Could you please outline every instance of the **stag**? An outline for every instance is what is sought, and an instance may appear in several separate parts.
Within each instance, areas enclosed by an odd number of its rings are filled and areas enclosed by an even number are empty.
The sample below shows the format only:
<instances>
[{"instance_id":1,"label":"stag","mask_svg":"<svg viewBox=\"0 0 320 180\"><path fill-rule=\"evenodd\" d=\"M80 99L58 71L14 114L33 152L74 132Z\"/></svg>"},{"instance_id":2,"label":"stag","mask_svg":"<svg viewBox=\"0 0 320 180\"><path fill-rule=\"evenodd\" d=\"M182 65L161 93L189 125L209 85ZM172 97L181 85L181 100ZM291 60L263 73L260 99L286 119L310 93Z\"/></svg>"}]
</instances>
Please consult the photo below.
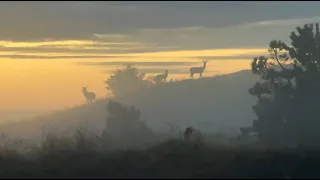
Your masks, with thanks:
<instances>
[{"instance_id":1,"label":"stag","mask_svg":"<svg viewBox=\"0 0 320 180\"><path fill-rule=\"evenodd\" d=\"M190 79L193 79L193 75L196 73L199 73L201 78L202 76L202 74L204 71L205 70L207 61L203 61L203 66L201 67L191 67L189 71L190 71Z\"/></svg>"},{"instance_id":2,"label":"stag","mask_svg":"<svg viewBox=\"0 0 320 180\"><path fill-rule=\"evenodd\" d=\"M93 103L95 101L96 95L94 92L89 92L87 91L87 87L82 86L82 91L84 95L87 100L87 103L91 103L89 102Z\"/></svg>"},{"instance_id":3,"label":"stag","mask_svg":"<svg viewBox=\"0 0 320 180\"><path fill-rule=\"evenodd\" d=\"M165 81L166 81L166 80L168 76L168 69L167 71L166 69L164 74L157 75L154 77L154 81L157 83L159 83Z\"/></svg>"}]
</instances>

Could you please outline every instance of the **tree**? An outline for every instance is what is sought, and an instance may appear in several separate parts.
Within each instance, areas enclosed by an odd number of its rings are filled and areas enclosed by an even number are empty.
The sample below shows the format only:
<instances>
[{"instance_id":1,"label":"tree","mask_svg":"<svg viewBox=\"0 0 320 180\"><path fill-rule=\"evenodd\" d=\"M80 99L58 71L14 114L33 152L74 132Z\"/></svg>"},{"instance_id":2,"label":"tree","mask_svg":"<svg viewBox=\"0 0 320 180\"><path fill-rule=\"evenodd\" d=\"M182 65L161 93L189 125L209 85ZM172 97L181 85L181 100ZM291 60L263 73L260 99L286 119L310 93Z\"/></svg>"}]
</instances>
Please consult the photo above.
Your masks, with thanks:
<instances>
[{"instance_id":1,"label":"tree","mask_svg":"<svg viewBox=\"0 0 320 180\"><path fill-rule=\"evenodd\" d=\"M122 106L119 102L113 101L110 100L107 107L108 113L107 121L106 132L123 136L129 135L130 136L139 134L140 135L146 136L152 134L152 132L143 121L140 120L141 114L140 110L134 107L135 106L128 107Z\"/></svg>"},{"instance_id":2,"label":"tree","mask_svg":"<svg viewBox=\"0 0 320 180\"><path fill-rule=\"evenodd\" d=\"M105 82L107 86L106 88L111 91L114 96L119 96L126 95L137 92L145 88L150 86L152 84L149 80L145 78L145 74L138 71L138 69L130 65L125 65L124 69L119 70L119 69L114 72Z\"/></svg>"},{"instance_id":3,"label":"tree","mask_svg":"<svg viewBox=\"0 0 320 180\"><path fill-rule=\"evenodd\" d=\"M314 30L313 24L307 24L302 28L297 26L298 36L295 31L290 34L291 43L291 47L281 41L274 40L269 43L269 57L262 56L253 58L251 68L253 73L261 76L262 81L256 83L248 92L257 97L259 102L252 108L257 115L257 119L253 121L253 129L259 133L259 137L261 141L271 143L286 143L305 144L309 145L314 144L315 140L320 140L320 133L318 129L320 126L319 116L320 108L320 45L319 24L317 23Z\"/></svg>"}]
</instances>

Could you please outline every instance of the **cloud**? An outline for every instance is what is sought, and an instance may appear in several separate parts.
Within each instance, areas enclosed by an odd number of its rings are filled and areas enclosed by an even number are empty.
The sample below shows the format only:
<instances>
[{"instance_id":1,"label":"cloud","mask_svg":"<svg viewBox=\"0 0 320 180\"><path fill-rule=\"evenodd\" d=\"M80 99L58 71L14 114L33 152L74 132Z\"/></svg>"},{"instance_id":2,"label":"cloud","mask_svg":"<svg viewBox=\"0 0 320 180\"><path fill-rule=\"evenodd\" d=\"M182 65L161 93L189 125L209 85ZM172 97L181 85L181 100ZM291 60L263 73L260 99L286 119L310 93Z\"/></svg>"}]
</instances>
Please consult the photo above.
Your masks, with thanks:
<instances>
[{"instance_id":1,"label":"cloud","mask_svg":"<svg viewBox=\"0 0 320 180\"><path fill-rule=\"evenodd\" d=\"M1 51L11 51L41 53L74 53L117 54L175 51L184 50L218 49L225 48L265 48L272 39L288 40L288 34L298 25L302 25L307 22L314 22L320 20L316 10L320 7L319 3L291 2L202 2L190 2L181 4L177 2L138 2L132 3L126 2L20 2L0 2L0 20L1 28L0 39ZM274 13L264 13L270 9Z\"/></svg>"},{"instance_id":2,"label":"cloud","mask_svg":"<svg viewBox=\"0 0 320 180\"><path fill-rule=\"evenodd\" d=\"M109 62L79 62L79 64L89 66L115 66L131 64L137 66L141 67L146 66L185 66L195 64L195 62L166 62L160 61L156 62L138 61L133 62L131 61L113 61Z\"/></svg>"},{"instance_id":3,"label":"cloud","mask_svg":"<svg viewBox=\"0 0 320 180\"><path fill-rule=\"evenodd\" d=\"M55 41L33 42L20 42L4 41L0 41L0 51L6 52L29 53L63 53L86 54L118 54L137 53L149 52L168 51L177 49L173 47L158 46L150 44L149 45L136 42L114 42L84 41L69 40L65 41Z\"/></svg>"},{"instance_id":4,"label":"cloud","mask_svg":"<svg viewBox=\"0 0 320 180\"><path fill-rule=\"evenodd\" d=\"M164 28L173 29L191 27L205 27L215 29L231 27L247 23L279 19L287 19L312 17L316 15L319 8L319 4L310 2L238 2L189 2L185 3L171 2L136 2L134 3L126 2L28 2L1 2L0 7L0 23L2 28L0 36L1 40L30 41L40 41L46 38L58 40L79 40L90 39L98 34L116 34L120 37L142 29L159 29ZM265 13L266 9L270 10L274 13Z\"/></svg>"},{"instance_id":5,"label":"cloud","mask_svg":"<svg viewBox=\"0 0 320 180\"><path fill-rule=\"evenodd\" d=\"M10 58L31 58L33 57L38 59L42 58L47 59L72 58L72 57L87 58L103 58L109 56L125 56L130 57L137 56L154 58L157 57L170 57L174 58L176 57L199 56L231 56L247 54L249 55L254 54L260 54L267 51L264 49L254 49L250 48L242 49L204 49L196 50L192 49L188 50L182 47L177 47L151 44L140 42L126 41L128 42L108 42L72 40L67 40L65 41L54 41L32 42L22 42L4 41L0 41L0 52L4 53L5 52L10 53ZM8 57L7 55L2 57Z\"/></svg>"},{"instance_id":6,"label":"cloud","mask_svg":"<svg viewBox=\"0 0 320 180\"><path fill-rule=\"evenodd\" d=\"M166 67L152 67L136 66L138 67L140 72L146 73L147 77L149 73L150 74L159 74L164 73L164 70L167 69L169 74L176 74L182 75L189 74L189 68L184 67L176 66L170 68ZM114 72L114 69L109 69L105 71L104 72L109 74ZM206 69L206 73L209 73L218 72L218 71Z\"/></svg>"},{"instance_id":7,"label":"cloud","mask_svg":"<svg viewBox=\"0 0 320 180\"><path fill-rule=\"evenodd\" d=\"M22 42L4 41L0 41L0 47L8 49L12 48L13 50L16 48L39 48L38 50L42 48L48 48L46 47L57 48L70 48L74 49L93 48L102 48L106 47L112 49L113 47L120 48L128 46L139 46L139 44L138 43L128 42L101 42L91 41L71 40L66 40L64 41L52 41L32 42Z\"/></svg>"},{"instance_id":8,"label":"cloud","mask_svg":"<svg viewBox=\"0 0 320 180\"><path fill-rule=\"evenodd\" d=\"M67 45L80 46L90 45L97 44L93 41L82 41L70 40L66 40L64 41L52 41L34 42L22 42L4 41L0 41L0 46L8 48L23 47L37 47L54 46L69 46Z\"/></svg>"},{"instance_id":9,"label":"cloud","mask_svg":"<svg viewBox=\"0 0 320 180\"><path fill-rule=\"evenodd\" d=\"M130 54L130 56L151 57L165 57L180 58L201 57L209 57L207 56L216 57L233 57L231 56L254 55L263 53L266 53L267 49L261 48L263 49L255 48L239 48L237 49L225 48L223 49L211 49L191 50L182 50L178 51L162 52L154 52L138 53L134 53Z\"/></svg>"},{"instance_id":10,"label":"cloud","mask_svg":"<svg viewBox=\"0 0 320 180\"><path fill-rule=\"evenodd\" d=\"M193 59L210 60L249 60L253 58L254 57L266 55L268 53L263 53L259 54L254 54L242 55L226 56L194 56L188 58Z\"/></svg>"},{"instance_id":11,"label":"cloud","mask_svg":"<svg viewBox=\"0 0 320 180\"><path fill-rule=\"evenodd\" d=\"M122 28L124 33L126 29L119 26L114 26L115 22L119 22L131 17L134 12L132 6L133 5L119 5L106 2L40 2L42 3L26 2L16 3L2 2L0 6L0 22L2 29L0 36L0 38L4 40L25 41L40 41L46 38L58 40L71 40L88 39L93 34L107 31L109 33L119 32Z\"/></svg>"},{"instance_id":12,"label":"cloud","mask_svg":"<svg viewBox=\"0 0 320 180\"><path fill-rule=\"evenodd\" d=\"M209 61L216 60L250 60L254 57L262 55L260 54L255 54L251 55L247 55L227 56L196 56L186 57L186 60L190 59L190 61L168 61L168 59L163 59L167 61L116 61L96 62L78 62L79 65L90 66L120 66L130 64L135 65L140 67L147 66L188 66L201 63L202 62L198 60L211 60ZM109 56L110 59L114 58L117 59L122 58L124 59L129 57L125 56ZM139 56L134 56L131 58L139 58ZM172 58L173 60L173 57L166 57L168 58ZM148 57L143 57L146 58Z\"/></svg>"},{"instance_id":13,"label":"cloud","mask_svg":"<svg viewBox=\"0 0 320 180\"><path fill-rule=\"evenodd\" d=\"M215 28L203 26L195 26L176 28L143 29L138 31L129 39L133 41L139 41L143 43L156 43L160 45L167 46L174 45L185 50L198 49L242 48L246 47L257 48L267 47L270 41L276 39L282 40L288 42L290 33L295 30L297 26L302 26L306 23L320 22L320 15L315 17L287 19L280 19L254 22L219 28Z\"/></svg>"},{"instance_id":14,"label":"cloud","mask_svg":"<svg viewBox=\"0 0 320 180\"><path fill-rule=\"evenodd\" d=\"M304 24L311 23L319 22L320 20L320 16L317 16L313 17L303 18L289 19L271 20L267 21L263 21L251 23L245 24L245 26L252 27L261 27L274 26L278 27L279 26L300 26Z\"/></svg>"},{"instance_id":15,"label":"cloud","mask_svg":"<svg viewBox=\"0 0 320 180\"><path fill-rule=\"evenodd\" d=\"M189 68L171 68L169 69L164 67L162 68L140 68L139 66L139 70L144 73L149 74L149 73L154 74L158 74L163 73L165 69L168 69L169 76L171 74L178 74L183 75L191 73L189 72ZM211 70L206 70L206 73L218 72L217 71Z\"/></svg>"},{"instance_id":16,"label":"cloud","mask_svg":"<svg viewBox=\"0 0 320 180\"><path fill-rule=\"evenodd\" d=\"M51 55L47 56L43 55L20 55L15 54L11 55L0 55L0 58L18 59L39 59L43 60L50 59L101 59L114 59L125 58L129 58L126 56L93 56L95 55L87 56L83 55L77 56L71 56L73 55L67 56Z\"/></svg>"}]
</instances>

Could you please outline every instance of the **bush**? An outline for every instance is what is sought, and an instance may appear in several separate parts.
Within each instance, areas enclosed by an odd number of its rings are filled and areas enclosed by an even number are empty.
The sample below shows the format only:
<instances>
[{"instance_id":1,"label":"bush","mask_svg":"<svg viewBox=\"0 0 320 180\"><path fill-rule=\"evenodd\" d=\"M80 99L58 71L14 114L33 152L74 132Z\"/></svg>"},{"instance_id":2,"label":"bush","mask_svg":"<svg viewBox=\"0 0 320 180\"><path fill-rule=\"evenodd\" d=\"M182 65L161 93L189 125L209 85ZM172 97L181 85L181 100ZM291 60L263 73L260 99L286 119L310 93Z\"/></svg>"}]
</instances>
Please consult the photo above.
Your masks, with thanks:
<instances>
[{"instance_id":1,"label":"bush","mask_svg":"<svg viewBox=\"0 0 320 180\"><path fill-rule=\"evenodd\" d=\"M155 134L146 124L146 123L140 120L141 113L139 109L137 109L133 106L129 107L126 107L115 101L109 101L107 108L109 114L106 120L106 129L101 136L110 140L109 141L120 143L127 146L133 145L140 146L139 142L150 141L154 141Z\"/></svg>"},{"instance_id":2,"label":"bush","mask_svg":"<svg viewBox=\"0 0 320 180\"><path fill-rule=\"evenodd\" d=\"M144 73L140 73L138 69L130 65L126 65L123 69L117 70L108 78L105 82L107 86L106 88L111 91L114 96L117 97L134 94L135 93L144 89L152 85L152 82L148 79L146 78Z\"/></svg>"}]
</instances>

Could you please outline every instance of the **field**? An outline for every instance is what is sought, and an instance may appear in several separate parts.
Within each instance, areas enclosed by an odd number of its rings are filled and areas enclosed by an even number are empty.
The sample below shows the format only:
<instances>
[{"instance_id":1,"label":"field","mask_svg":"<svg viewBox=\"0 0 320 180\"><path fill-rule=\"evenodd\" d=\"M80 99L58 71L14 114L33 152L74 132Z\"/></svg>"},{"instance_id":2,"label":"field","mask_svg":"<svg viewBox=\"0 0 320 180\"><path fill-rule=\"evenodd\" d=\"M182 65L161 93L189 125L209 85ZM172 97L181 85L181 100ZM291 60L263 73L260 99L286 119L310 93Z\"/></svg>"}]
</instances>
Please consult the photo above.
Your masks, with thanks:
<instances>
[{"instance_id":1,"label":"field","mask_svg":"<svg viewBox=\"0 0 320 180\"><path fill-rule=\"evenodd\" d=\"M93 141L85 140L80 138L74 141L52 137L48 136L39 147L34 146L23 154L19 153L16 149L8 146L4 146L1 151L0 165L1 165L0 178L291 178L319 178L320 152L315 150L279 148L265 148L256 144L252 145L246 145L228 146L220 144L189 142L177 139L167 140L147 148L111 149L112 143L108 144L101 144Z\"/></svg>"}]
</instances>

